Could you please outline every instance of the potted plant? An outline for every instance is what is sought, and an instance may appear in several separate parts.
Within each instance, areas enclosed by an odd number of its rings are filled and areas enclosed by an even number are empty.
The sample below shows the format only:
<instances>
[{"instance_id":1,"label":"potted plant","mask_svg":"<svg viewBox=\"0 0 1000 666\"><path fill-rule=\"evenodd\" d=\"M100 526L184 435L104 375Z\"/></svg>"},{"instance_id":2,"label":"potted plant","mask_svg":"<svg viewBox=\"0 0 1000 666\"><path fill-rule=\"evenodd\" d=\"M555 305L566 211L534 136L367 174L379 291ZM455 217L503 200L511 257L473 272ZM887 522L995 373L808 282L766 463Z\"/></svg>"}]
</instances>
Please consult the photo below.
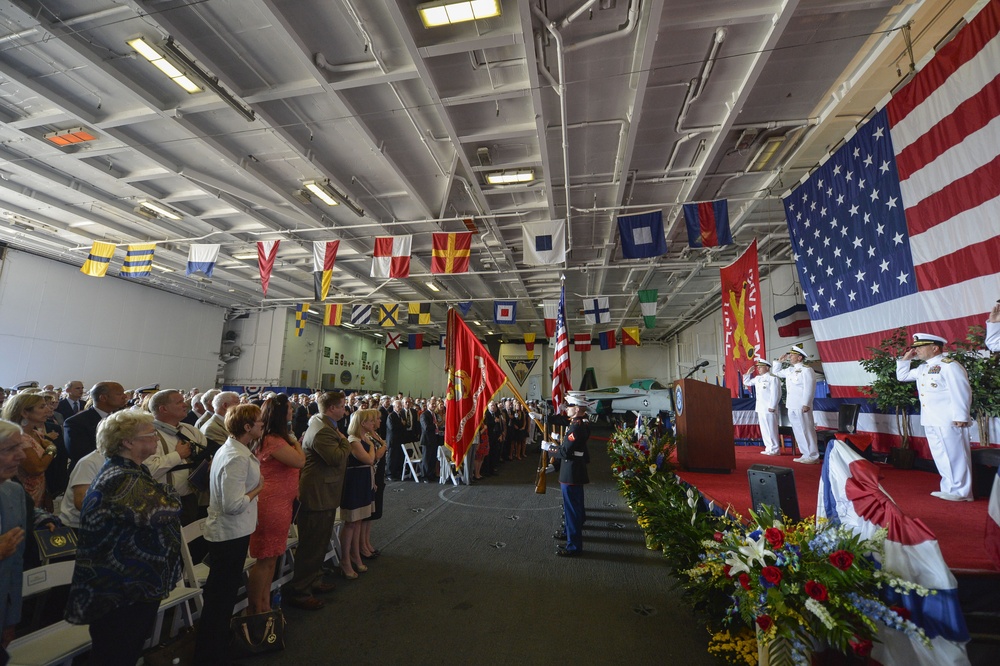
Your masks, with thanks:
<instances>
[{"instance_id":1,"label":"potted plant","mask_svg":"<svg viewBox=\"0 0 1000 666\"><path fill-rule=\"evenodd\" d=\"M898 429L901 436L900 445L891 450L891 460L894 466L903 469L912 467L916 453L909 445L910 433L909 414L920 404L915 384L911 382L901 382L896 379L896 360L902 356L911 344L905 328L899 328L889 337L881 341L878 347L869 347L870 357L860 360L861 366L874 376L871 384L861 388L862 393L872 400L880 410L895 413Z\"/></svg>"},{"instance_id":2,"label":"potted plant","mask_svg":"<svg viewBox=\"0 0 1000 666\"><path fill-rule=\"evenodd\" d=\"M954 343L952 355L966 370L969 377L972 394L971 411L978 425L981 446L991 445L990 418L1000 416L1000 355L992 354L985 350L984 340L985 332L983 327L975 326L970 329L965 341Z\"/></svg>"}]
</instances>

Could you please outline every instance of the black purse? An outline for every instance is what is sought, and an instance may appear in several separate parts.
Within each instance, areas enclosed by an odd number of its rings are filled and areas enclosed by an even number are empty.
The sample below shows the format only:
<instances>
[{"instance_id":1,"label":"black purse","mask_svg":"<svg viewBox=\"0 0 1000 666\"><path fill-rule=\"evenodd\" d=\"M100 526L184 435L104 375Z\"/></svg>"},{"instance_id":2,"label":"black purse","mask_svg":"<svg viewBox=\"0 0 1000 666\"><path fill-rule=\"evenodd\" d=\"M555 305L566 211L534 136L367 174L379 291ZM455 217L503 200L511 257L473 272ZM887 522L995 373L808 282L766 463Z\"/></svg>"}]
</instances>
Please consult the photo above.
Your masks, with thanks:
<instances>
[{"instance_id":1,"label":"black purse","mask_svg":"<svg viewBox=\"0 0 1000 666\"><path fill-rule=\"evenodd\" d=\"M234 617L231 622L232 652L235 658L255 655L284 649L284 638L285 620L281 609L274 609L268 612L257 614Z\"/></svg>"}]
</instances>

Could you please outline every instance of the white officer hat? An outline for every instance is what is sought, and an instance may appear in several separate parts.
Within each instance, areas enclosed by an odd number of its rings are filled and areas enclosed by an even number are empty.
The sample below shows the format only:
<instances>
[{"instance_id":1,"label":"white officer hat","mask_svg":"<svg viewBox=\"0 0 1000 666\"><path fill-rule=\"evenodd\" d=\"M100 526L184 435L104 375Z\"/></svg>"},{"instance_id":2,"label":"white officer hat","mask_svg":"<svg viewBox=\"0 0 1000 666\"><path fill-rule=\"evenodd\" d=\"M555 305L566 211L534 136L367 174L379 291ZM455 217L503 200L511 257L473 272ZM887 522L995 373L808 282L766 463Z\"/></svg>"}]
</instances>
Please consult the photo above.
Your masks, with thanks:
<instances>
[{"instance_id":1,"label":"white officer hat","mask_svg":"<svg viewBox=\"0 0 1000 666\"><path fill-rule=\"evenodd\" d=\"M804 349L797 345L793 345L790 350L791 353L796 353L808 359L809 355Z\"/></svg>"},{"instance_id":2,"label":"white officer hat","mask_svg":"<svg viewBox=\"0 0 1000 666\"><path fill-rule=\"evenodd\" d=\"M37 388L40 386L38 381L31 380L29 381L25 381L18 384L12 388L16 391L23 391L28 389Z\"/></svg>"},{"instance_id":3,"label":"white officer hat","mask_svg":"<svg viewBox=\"0 0 1000 666\"><path fill-rule=\"evenodd\" d=\"M160 390L160 385L157 383L135 389L134 392L137 395L144 395L156 393Z\"/></svg>"},{"instance_id":4,"label":"white officer hat","mask_svg":"<svg viewBox=\"0 0 1000 666\"><path fill-rule=\"evenodd\" d=\"M769 361L765 359L757 357L754 361L755 365L763 365L768 367L772 367L772 363Z\"/></svg>"},{"instance_id":5,"label":"white officer hat","mask_svg":"<svg viewBox=\"0 0 1000 666\"><path fill-rule=\"evenodd\" d=\"M928 345L938 345L943 347L948 342L942 337L925 333L917 333L912 335L912 346L916 347Z\"/></svg>"}]
</instances>

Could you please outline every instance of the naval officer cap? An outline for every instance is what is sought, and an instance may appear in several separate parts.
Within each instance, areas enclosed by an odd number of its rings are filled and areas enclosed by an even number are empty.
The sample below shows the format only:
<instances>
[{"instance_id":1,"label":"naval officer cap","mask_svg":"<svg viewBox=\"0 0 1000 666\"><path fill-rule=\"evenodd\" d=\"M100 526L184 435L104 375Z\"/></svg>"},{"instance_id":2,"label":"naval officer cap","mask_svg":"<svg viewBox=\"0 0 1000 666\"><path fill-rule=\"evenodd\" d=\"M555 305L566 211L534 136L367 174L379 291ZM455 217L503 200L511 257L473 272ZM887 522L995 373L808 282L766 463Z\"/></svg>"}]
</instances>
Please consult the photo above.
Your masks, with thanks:
<instances>
[{"instance_id":1,"label":"naval officer cap","mask_svg":"<svg viewBox=\"0 0 1000 666\"><path fill-rule=\"evenodd\" d=\"M757 357L754 361L755 365L762 366L772 367L772 363L765 359Z\"/></svg>"},{"instance_id":2,"label":"naval officer cap","mask_svg":"<svg viewBox=\"0 0 1000 666\"><path fill-rule=\"evenodd\" d=\"M39 381L25 381L18 384L13 387L18 392L39 387Z\"/></svg>"},{"instance_id":3,"label":"naval officer cap","mask_svg":"<svg viewBox=\"0 0 1000 666\"><path fill-rule=\"evenodd\" d=\"M915 333L912 337L912 346L915 347L930 345L938 345L943 347L948 342L942 337L925 333Z\"/></svg>"},{"instance_id":4,"label":"naval officer cap","mask_svg":"<svg viewBox=\"0 0 1000 666\"><path fill-rule=\"evenodd\" d=\"M135 389L134 393L137 395L143 395L155 393L160 390L160 386L158 383Z\"/></svg>"},{"instance_id":5,"label":"naval officer cap","mask_svg":"<svg viewBox=\"0 0 1000 666\"><path fill-rule=\"evenodd\" d=\"M793 345L790 350L791 354L792 353L798 354L808 359L809 355L804 349L797 345Z\"/></svg>"}]
</instances>

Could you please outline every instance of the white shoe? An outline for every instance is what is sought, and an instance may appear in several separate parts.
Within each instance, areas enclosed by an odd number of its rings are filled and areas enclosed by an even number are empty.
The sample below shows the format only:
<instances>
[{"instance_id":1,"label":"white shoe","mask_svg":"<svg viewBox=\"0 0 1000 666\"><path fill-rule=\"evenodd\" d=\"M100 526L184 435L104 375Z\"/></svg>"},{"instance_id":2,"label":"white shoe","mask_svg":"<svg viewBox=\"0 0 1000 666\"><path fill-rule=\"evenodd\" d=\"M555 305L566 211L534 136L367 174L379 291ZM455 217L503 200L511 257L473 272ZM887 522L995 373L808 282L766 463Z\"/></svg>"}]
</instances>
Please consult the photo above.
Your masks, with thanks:
<instances>
[{"instance_id":1,"label":"white shoe","mask_svg":"<svg viewBox=\"0 0 1000 666\"><path fill-rule=\"evenodd\" d=\"M775 456L781 456L780 452L764 451L761 452L762 455Z\"/></svg>"},{"instance_id":2,"label":"white shoe","mask_svg":"<svg viewBox=\"0 0 1000 666\"><path fill-rule=\"evenodd\" d=\"M940 491L935 491L931 493L931 495L940 499L957 502L968 501L973 501L973 497L964 497Z\"/></svg>"},{"instance_id":3,"label":"white shoe","mask_svg":"<svg viewBox=\"0 0 1000 666\"><path fill-rule=\"evenodd\" d=\"M802 458L795 459L795 461L804 464L821 464L821 459L817 457L816 458L812 458L800 457Z\"/></svg>"}]
</instances>

